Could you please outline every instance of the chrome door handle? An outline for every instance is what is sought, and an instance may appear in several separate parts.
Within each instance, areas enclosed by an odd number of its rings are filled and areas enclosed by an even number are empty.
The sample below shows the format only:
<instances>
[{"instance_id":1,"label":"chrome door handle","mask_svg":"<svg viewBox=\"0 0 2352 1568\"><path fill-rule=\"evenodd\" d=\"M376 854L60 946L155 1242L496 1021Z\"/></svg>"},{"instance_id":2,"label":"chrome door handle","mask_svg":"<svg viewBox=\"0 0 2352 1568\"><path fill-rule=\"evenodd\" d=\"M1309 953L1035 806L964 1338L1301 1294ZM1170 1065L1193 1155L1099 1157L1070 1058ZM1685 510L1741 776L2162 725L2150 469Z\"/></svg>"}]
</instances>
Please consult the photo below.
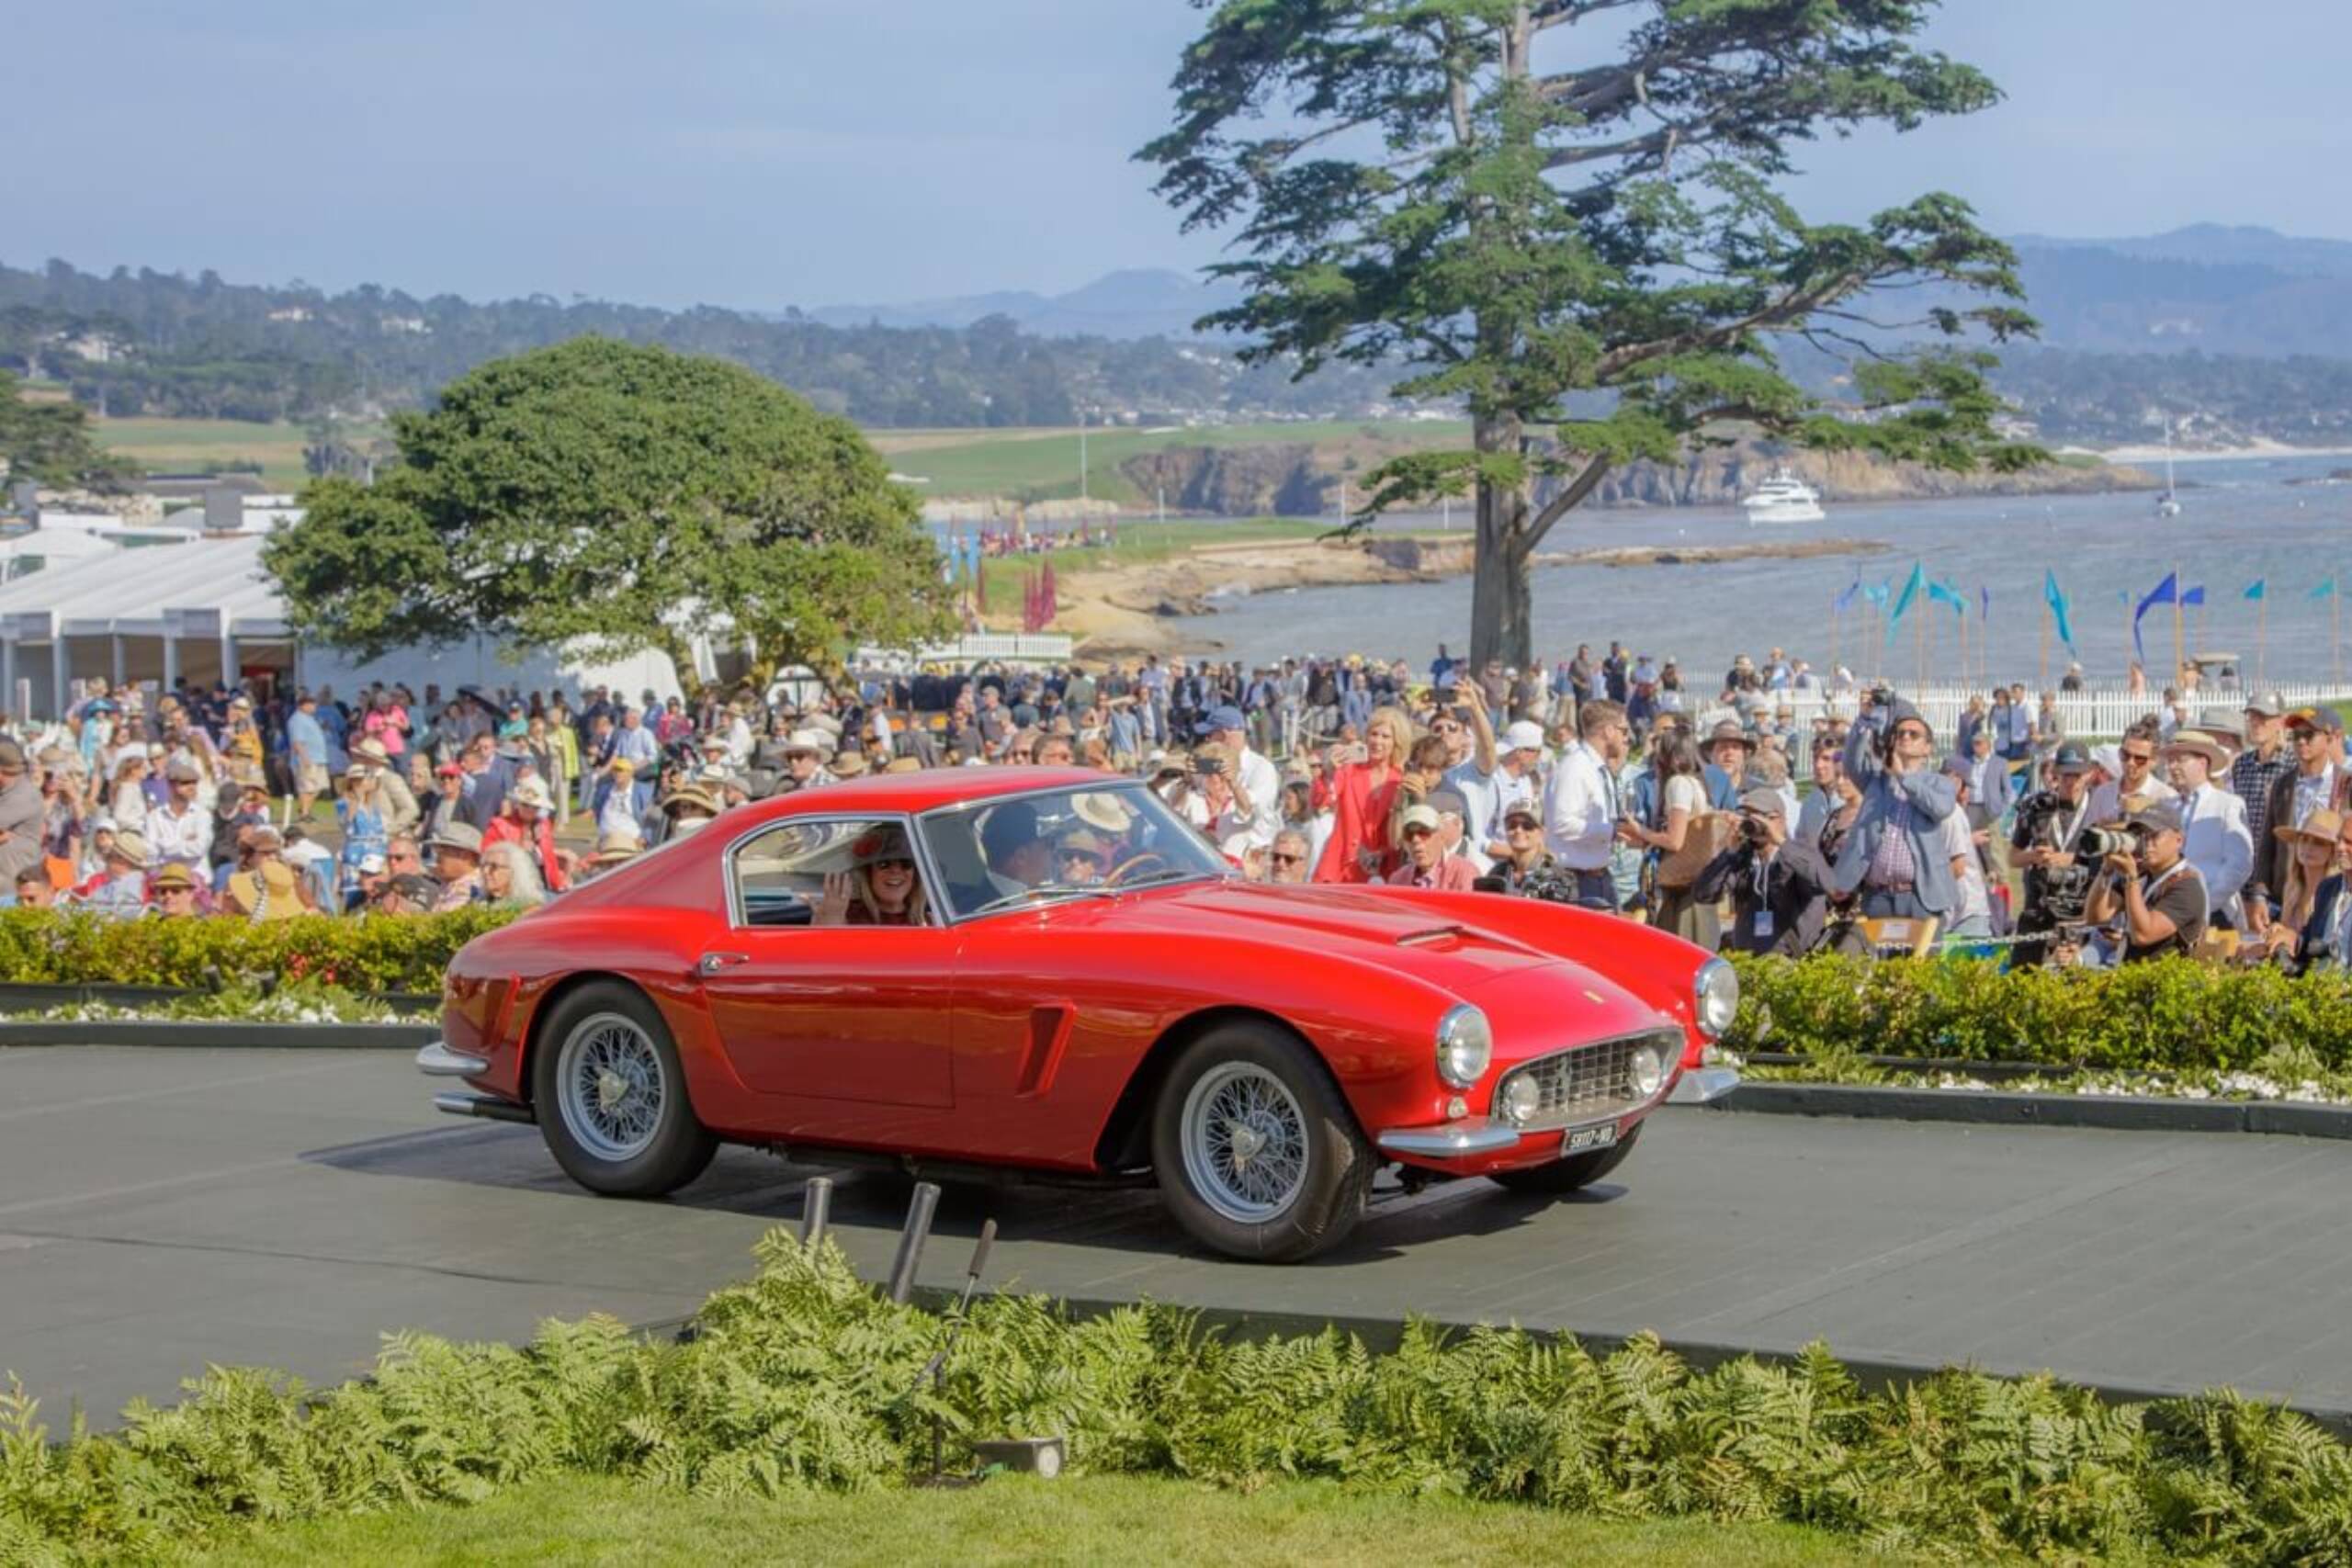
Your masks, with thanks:
<instances>
[{"instance_id":1,"label":"chrome door handle","mask_svg":"<svg viewBox=\"0 0 2352 1568\"><path fill-rule=\"evenodd\" d=\"M718 974L724 970L746 964L750 961L749 955L741 953L716 952L704 954L697 964L697 973L706 976Z\"/></svg>"}]
</instances>

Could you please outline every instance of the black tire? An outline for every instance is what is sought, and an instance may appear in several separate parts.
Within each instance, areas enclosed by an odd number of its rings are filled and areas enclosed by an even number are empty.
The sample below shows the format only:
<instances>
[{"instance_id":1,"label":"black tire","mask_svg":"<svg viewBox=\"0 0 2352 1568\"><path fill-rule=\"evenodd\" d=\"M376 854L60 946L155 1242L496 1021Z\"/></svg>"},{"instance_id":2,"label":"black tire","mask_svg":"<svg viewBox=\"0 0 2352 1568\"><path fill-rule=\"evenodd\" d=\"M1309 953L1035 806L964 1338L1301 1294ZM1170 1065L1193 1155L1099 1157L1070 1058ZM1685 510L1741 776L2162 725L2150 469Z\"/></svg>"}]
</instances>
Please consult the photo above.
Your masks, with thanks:
<instances>
[{"instance_id":1,"label":"black tire","mask_svg":"<svg viewBox=\"0 0 2352 1568\"><path fill-rule=\"evenodd\" d=\"M1585 1152L1544 1165L1495 1173L1489 1179L1515 1193L1542 1196L1560 1196L1575 1192L1611 1173L1630 1156L1638 1141L1642 1128L1640 1123L1611 1147Z\"/></svg>"},{"instance_id":2,"label":"black tire","mask_svg":"<svg viewBox=\"0 0 2352 1568\"><path fill-rule=\"evenodd\" d=\"M714 1156L718 1144L694 1113L674 1043L658 1010L640 991L618 982L596 982L569 993L557 1003L543 1024L533 1054L532 1082L533 1101L545 1141L560 1166L580 1185L603 1195L643 1198L664 1195L699 1177ZM633 1043L622 1048L633 1058L626 1065L659 1075L658 1110L652 1111L650 1134L599 1148L591 1126L586 1134L567 1111L567 1098L559 1076L566 1069L567 1050L577 1039L580 1052L571 1063L576 1071L599 1034L616 1041L627 1036L629 1024L651 1055L649 1060ZM643 1093L643 1081L632 1081L628 1093Z\"/></svg>"},{"instance_id":3,"label":"black tire","mask_svg":"<svg viewBox=\"0 0 2352 1568\"><path fill-rule=\"evenodd\" d=\"M1216 1251L1249 1261L1294 1261L1322 1252L1342 1241L1363 1215L1376 1162L1344 1099L1322 1061L1296 1038L1270 1024L1239 1022L1219 1028L1186 1047L1171 1065L1152 1110L1151 1151L1155 1174L1170 1213L1188 1233ZM1273 1151L1261 1173L1295 1141L1298 1169L1280 1198L1262 1213L1234 1213L1236 1192L1197 1184L1186 1157L1186 1110L1198 1089L1204 1112L1216 1104L1218 1084L1261 1090L1269 1080L1282 1089L1267 1111L1279 1134L1264 1146ZM1216 1170L1238 1170L1217 1162Z\"/></svg>"}]
</instances>

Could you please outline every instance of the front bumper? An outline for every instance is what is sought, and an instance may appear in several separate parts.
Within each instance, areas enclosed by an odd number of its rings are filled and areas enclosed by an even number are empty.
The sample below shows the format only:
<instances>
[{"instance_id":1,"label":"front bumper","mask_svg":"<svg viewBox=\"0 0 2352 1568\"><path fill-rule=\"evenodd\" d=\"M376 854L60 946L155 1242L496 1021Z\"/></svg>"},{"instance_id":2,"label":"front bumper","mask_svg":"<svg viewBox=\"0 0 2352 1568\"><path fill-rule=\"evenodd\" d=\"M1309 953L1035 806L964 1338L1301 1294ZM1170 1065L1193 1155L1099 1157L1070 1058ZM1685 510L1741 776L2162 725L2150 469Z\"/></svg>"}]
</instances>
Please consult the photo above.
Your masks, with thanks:
<instances>
[{"instance_id":1,"label":"front bumper","mask_svg":"<svg viewBox=\"0 0 2352 1568\"><path fill-rule=\"evenodd\" d=\"M1707 1066L1683 1072L1668 1097L1668 1102L1675 1104L1704 1104L1722 1098L1738 1088L1742 1078L1736 1069L1727 1066Z\"/></svg>"}]
</instances>

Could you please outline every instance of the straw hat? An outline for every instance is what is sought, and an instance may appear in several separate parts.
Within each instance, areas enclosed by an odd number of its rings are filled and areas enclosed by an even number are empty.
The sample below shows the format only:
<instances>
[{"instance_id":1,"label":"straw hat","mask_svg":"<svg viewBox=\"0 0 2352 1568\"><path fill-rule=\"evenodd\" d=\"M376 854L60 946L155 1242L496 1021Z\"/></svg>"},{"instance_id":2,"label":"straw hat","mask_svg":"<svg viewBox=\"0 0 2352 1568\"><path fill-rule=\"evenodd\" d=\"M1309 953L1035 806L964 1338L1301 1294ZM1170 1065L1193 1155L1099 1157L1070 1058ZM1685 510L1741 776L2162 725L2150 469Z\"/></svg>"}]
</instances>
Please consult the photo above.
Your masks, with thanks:
<instances>
[{"instance_id":1,"label":"straw hat","mask_svg":"<svg viewBox=\"0 0 2352 1568\"><path fill-rule=\"evenodd\" d=\"M542 811L552 810L555 803L545 784L537 778L526 778L515 784L508 793L508 799L521 805Z\"/></svg>"},{"instance_id":2,"label":"straw hat","mask_svg":"<svg viewBox=\"0 0 2352 1568\"><path fill-rule=\"evenodd\" d=\"M2227 746L2212 736L2195 729L2182 729L2160 748L2159 757L2167 757L2178 753L2194 754L2206 760L2213 772L2219 773L2230 767L2233 753Z\"/></svg>"},{"instance_id":3,"label":"straw hat","mask_svg":"<svg viewBox=\"0 0 2352 1568\"><path fill-rule=\"evenodd\" d=\"M616 829L600 835L594 852L589 858L591 864L606 865L625 862L643 852L642 840L634 830Z\"/></svg>"},{"instance_id":4,"label":"straw hat","mask_svg":"<svg viewBox=\"0 0 2352 1568\"><path fill-rule=\"evenodd\" d=\"M2332 809L2323 807L2312 810L2301 827L2283 823L2273 829L2277 836L2290 842L2307 841L2324 844L2332 847L2336 844L2342 833L2344 819L2341 814Z\"/></svg>"},{"instance_id":5,"label":"straw hat","mask_svg":"<svg viewBox=\"0 0 2352 1568\"><path fill-rule=\"evenodd\" d=\"M142 871L149 869L151 862L150 847L143 836L135 831L120 831L116 834L114 842L106 852L108 857L121 859L135 869Z\"/></svg>"}]
</instances>

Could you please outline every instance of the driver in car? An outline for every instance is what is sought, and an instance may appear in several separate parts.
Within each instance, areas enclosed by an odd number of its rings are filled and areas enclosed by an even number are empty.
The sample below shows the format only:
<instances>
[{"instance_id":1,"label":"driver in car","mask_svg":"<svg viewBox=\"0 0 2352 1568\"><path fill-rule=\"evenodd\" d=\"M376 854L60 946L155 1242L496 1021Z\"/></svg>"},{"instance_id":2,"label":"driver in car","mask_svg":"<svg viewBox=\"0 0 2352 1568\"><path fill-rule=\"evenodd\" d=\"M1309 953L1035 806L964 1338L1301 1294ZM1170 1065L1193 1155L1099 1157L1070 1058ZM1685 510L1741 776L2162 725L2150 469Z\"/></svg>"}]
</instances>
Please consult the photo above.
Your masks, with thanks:
<instances>
[{"instance_id":1,"label":"driver in car","mask_svg":"<svg viewBox=\"0 0 2352 1568\"><path fill-rule=\"evenodd\" d=\"M1035 808L1026 801L1016 800L1002 804L990 812L981 832L981 844L993 897L1014 897L1048 883L1056 876L1052 846L1041 834Z\"/></svg>"},{"instance_id":2,"label":"driver in car","mask_svg":"<svg viewBox=\"0 0 2352 1568\"><path fill-rule=\"evenodd\" d=\"M1090 886L1101 883L1109 868L1113 845L1085 826L1064 832L1056 844L1055 853L1060 880L1069 885Z\"/></svg>"}]
</instances>

